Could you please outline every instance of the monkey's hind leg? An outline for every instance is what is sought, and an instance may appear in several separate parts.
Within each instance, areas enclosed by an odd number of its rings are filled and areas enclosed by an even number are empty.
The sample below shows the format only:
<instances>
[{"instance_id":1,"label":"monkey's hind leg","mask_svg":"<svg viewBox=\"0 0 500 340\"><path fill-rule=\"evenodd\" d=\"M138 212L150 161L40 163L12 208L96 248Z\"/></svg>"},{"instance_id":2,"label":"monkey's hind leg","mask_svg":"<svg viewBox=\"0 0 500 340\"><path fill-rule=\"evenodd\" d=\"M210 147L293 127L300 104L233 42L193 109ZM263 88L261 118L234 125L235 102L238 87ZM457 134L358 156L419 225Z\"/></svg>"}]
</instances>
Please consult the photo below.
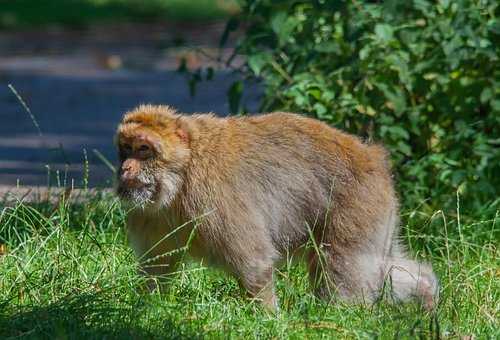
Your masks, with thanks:
<instances>
[{"instance_id":1,"label":"monkey's hind leg","mask_svg":"<svg viewBox=\"0 0 500 340\"><path fill-rule=\"evenodd\" d=\"M438 289L438 281L430 266L408 259L395 243L391 250L380 246L375 248L373 242L361 247L351 247L347 245L331 244L329 251L312 251L309 264L310 278L314 285L316 296L328 301L335 296L345 301L359 303L372 303L378 300L387 289L393 301L406 301L412 298L419 300L427 310L431 310L435 305ZM395 242L390 239L391 243Z\"/></svg>"},{"instance_id":2,"label":"monkey's hind leg","mask_svg":"<svg viewBox=\"0 0 500 340\"><path fill-rule=\"evenodd\" d=\"M439 286L438 281L430 266L406 258L399 254L394 254L398 257L391 257L386 261L385 268L385 281L389 286L391 296L394 301L406 301L412 298L416 299L428 310L434 309L438 296Z\"/></svg>"},{"instance_id":3,"label":"monkey's hind leg","mask_svg":"<svg viewBox=\"0 0 500 340\"><path fill-rule=\"evenodd\" d=\"M365 216L364 220L360 221L357 210L350 212L344 209L343 214L336 214L325 230L319 229L320 233L315 234L315 241L316 247L310 253L309 269L310 279L313 284L316 295L321 298L328 301L334 298L353 303L372 303L378 299L384 280L384 258L389 256L395 222L393 212L385 219L386 223L372 223L373 219L381 221L373 216ZM347 235L342 236L338 230L342 230ZM374 227L363 227L370 224Z\"/></svg>"},{"instance_id":4,"label":"monkey's hind leg","mask_svg":"<svg viewBox=\"0 0 500 340\"><path fill-rule=\"evenodd\" d=\"M380 257L376 257L366 254L357 254L353 251L345 253L341 251L337 252L318 254L314 250L310 253L309 270L310 280L312 283L316 296L328 302L335 298L348 302L359 303L373 303L377 298L382 285L383 269L383 263Z\"/></svg>"}]
</instances>

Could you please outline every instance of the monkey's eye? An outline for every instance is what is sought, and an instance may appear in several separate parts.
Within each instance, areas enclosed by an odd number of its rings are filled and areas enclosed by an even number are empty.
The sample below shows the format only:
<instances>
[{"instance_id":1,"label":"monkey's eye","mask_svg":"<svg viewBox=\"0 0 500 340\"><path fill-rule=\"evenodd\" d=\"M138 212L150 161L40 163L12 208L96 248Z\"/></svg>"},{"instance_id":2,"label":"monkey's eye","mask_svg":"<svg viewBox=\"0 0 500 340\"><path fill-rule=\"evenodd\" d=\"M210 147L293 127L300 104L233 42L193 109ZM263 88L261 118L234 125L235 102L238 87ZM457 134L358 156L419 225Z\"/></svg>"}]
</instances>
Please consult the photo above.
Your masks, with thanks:
<instances>
[{"instance_id":1,"label":"monkey's eye","mask_svg":"<svg viewBox=\"0 0 500 340\"><path fill-rule=\"evenodd\" d=\"M146 152L150 150L150 147L148 145L144 144L143 144L139 146L138 151L141 152Z\"/></svg>"},{"instance_id":2,"label":"monkey's eye","mask_svg":"<svg viewBox=\"0 0 500 340\"><path fill-rule=\"evenodd\" d=\"M137 153L140 158L144 159L148 158L152 156L152 150L150 146L146 144L141 144L137 149Z\"/></svg>"}]
</instances>

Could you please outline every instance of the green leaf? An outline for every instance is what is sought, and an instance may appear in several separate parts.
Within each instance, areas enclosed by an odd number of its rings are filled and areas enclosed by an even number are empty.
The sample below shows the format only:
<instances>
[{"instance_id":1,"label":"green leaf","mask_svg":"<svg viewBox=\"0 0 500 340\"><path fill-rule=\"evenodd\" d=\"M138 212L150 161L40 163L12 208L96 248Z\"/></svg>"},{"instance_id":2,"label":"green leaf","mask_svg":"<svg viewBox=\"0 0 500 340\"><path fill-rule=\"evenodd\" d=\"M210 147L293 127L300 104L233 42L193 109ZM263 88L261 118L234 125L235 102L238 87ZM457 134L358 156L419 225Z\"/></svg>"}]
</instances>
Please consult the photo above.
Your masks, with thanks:
<instances>
[{"instance_id":1,"label":"green leaf","mask_svg":"<svg viewBox=\"0 0 500 340\"><path fill-rule=\"evenodd\" d=\"M292 16L288 16L286 12L279 12L275 14L271 20L270 26L277 37L280 45L284 45L289 38L290 38L291 34L298 23L298 20Z\"/></svg>"},{"instance_id":2,"label":"green leaf","mask_svg":"<svg viewBox=\"0 0 500 340\"><path fill-rule=\"evenodd\" d=\"M318 116L320 117L326 113L327 111L327 109L323 104L319 103L315 103L313 107Z\"/></svg>"},{"instance_id":3,"label":"green leaf","mask_svg":"<svg viewBox=\"0 0 500 340\"><path fill-rule=\"evenodd\" d=\"M359 56L360 60L365 60L369 57L371 50L371 46L369 45L367 45L361 49L359 53Z\"/></svg>"},{"instance_id":4,"label":"green leaf","mask_svg":"<svg viewBox=\"0 0 500 340\"><path fill-rule=\"evenodd\" d=\"M500 100L494 100L490 102L492 103L491 104L493 111L497 113L498 115L500 111Z\"/></svg>"},{"instance_id":5,"label":"green leaf","mask_svg":"<svg viewBox=\"0 0 500 340\"><path fill-rule=\"evenodd\" d=\"M308 90L308 92L314 99L319 100L320 100L321 96L321 92L320 89L316 88L315 88Z\"/></svg>"},{"instance_id":6,"label":"green leaf","mask_svg":"<svg viewBox=\"0 0 500 340\"><path fill-rule=\"evenodd\" d=\"M303 107L307 105L308 104L308 100L306 96L302 95L298 94L300 95L295 96L294 99L295 104L299 107Z\"/></svg>"},{"instance_id":7,"label":"green leaf","mask_svg":"<svg viewBox=\"0 0 500 340\"><path fill-rule=\"evenodd\" d=\"M384 83L375 83L374 85L378 87L382 91L384 95L387 99L386 106L393 110L399 117L406 109L406 99L404 94L402 90L398 88L394 87L390 87L390 86Z\"/></svg>"},{"instance_id":8,"label":"green leaf","mask_svg":"<svg viewBox=\"0 0 500 340\"><path fill-rule=\"evenodd\" d=\"M399 141L397 144L397 146L400 152L407 156L411 156L411 147L407 144L402 141Z\"/></svg>"},{"instance_id":9,"label":"green leaf","mask_svg":"<svg viewBox=\"0 0 500 340\"><path fill-rule=\"evenodd\" d=\"M389 132L393 135L393 138L398 139L410 140L409 139L409 133L403 128L399 126L391 126L387 128Z\"/></svg>"},{"instance_id":10,"label":"green leaf","mask_svg":"<svg viewBox=\"0 0 500 340\"><path fill-rule=\"evenodd\" d=\"M315 50L319 52L326 53L340 54L341 53L341 49L339 44L336 42L322 42L322 43L315 45Z\"/></svg>"},{"instance_id":11,"label":"green leaf","mask_svg":"<svg viewBox=\"0 0 500 340\"><path fill-rule=\"evenodd\" d=\"M247 60L248 64L248 65L252 71L256 76L260 76L262 69L268 64L271 59L270 55L266 53L256 53L258 54L253 54L249 56Z\"/></svg>"},{"instance_id":12,"label":"green leaf","mask_svg":"<svg viewBox=\"0 0 500 340\"><path fill-rule=\"evenodd\" d=\"M490 101L493 97L493 92L491 88L487 87L486 88L485 87L481 93L480 98L481 103L483 103L483 104Z\"/></svg>"},{"instance_id":13,"label":"green leaf","mask_svg":"<svg viewBox=\"0 0 500 340\"><path fill-rule=\"evenodd\" d=\"M386 43L390 41L394 38L394 31L393 27L387 24L376 24L375 27L375 34L381 42L386 42Z\"/></svg>"},{"instance_id":14,"label":"green leaf","mask_svg":"<svg viewBox=\"0 0 500 340\"><path fill-rule=\"evenodd\" d=\"M334 91L324 90L321 97L323 101L328 102L334 99L335 95Z\"/></svg>"}]
</instances>

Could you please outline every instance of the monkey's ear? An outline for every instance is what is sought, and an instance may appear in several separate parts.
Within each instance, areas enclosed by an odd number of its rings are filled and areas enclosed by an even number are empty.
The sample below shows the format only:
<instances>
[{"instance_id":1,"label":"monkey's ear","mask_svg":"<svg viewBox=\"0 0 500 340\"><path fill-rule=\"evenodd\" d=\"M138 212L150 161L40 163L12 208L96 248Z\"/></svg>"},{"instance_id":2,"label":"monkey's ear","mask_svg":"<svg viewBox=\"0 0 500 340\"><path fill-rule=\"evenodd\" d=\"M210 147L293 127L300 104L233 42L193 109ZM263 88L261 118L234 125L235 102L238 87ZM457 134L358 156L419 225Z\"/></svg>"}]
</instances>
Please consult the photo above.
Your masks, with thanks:
<instances>
[{"instance_id":1,"label":"monkey's ear","mask_svg":"<svg viewBox=\"0 0 500 340\"><path fill-rule=\"evenodd\" d=\"M189 143L189 137L188 132L180 128L177 128L176 133L181 140L185 143Z\"/></svg>"},{"instance_id":2,"label":"monkey's ear","mask_svg":"<svg viewBox=\"0 0 500 340\"><path fill-rule=\"evenodd\" d=\"M176 129L175 131L177 135L181 140L183 142L187 144L189 144L189 136L188 127L186 122L181 119L183 118L178 118L176 121Z\"/></svg>"}]
</instances>

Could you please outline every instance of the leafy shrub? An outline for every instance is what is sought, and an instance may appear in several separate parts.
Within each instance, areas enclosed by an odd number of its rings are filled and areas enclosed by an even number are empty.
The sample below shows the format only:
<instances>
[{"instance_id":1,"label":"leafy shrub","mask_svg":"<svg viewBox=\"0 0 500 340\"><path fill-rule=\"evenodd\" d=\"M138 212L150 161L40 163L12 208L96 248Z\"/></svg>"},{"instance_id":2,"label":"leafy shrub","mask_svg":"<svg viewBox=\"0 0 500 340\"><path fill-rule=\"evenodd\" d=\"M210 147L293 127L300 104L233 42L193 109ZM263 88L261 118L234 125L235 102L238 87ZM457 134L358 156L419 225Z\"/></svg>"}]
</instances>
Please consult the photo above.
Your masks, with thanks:
<instances>
[{"instance_id":1,"label":"leafy shrub","mask_svg":"<svg viewBox=\"0 0 500 340\"><path fill-rule=\"evenodd\" d=\"M430 206L454 205L457 189L465 202L482 204L498 197L500 186L500 22L497 17L500 5L494 0L427 1L423 0L405 1L290 1L248 0L244 3L242 20L246 21L245 33L236 51L247 56L244 73L262 80L265 91L261 110L286 110L305 113L368 139L383 142L390 150L397 168L404 200L413 204L425 197ZM239 91L230 91L230 101L234 110L242 110L238 107ZM228 30L236 28L237 19L228 23Z\"/></svg>"}]
</instances>

